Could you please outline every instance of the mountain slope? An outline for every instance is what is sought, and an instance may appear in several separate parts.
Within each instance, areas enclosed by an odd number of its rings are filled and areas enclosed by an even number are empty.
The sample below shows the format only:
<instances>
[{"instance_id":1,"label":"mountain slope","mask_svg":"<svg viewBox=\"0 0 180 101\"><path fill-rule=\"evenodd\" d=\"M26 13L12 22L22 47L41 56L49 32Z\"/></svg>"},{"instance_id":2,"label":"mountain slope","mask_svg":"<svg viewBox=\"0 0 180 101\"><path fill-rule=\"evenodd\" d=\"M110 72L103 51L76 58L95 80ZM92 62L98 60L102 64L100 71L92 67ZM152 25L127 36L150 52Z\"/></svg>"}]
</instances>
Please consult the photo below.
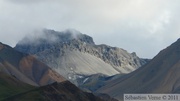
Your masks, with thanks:
<instances>
[{"instance_id":1,"label":"mountain slope","mask_svg":"<svg viewBox=\"0 0 180 101\"><path fill-rule=\"evenodd\" d=\"M34 87L24 83L18 80L18 79L3 72L0 72L0 101L103 101L103 100L93 95L94 94L84 92L79 89L71 83L67 81L66 81L59 83L54 83L46 86L40 87ZM112 100L108 100L106 101L110 101ZM111 101L115 101L117 100L113 100Z\"/></svg>"},{"instance_id":2,"label":"mountain slope","mask_svg":"<svg viewBox=\"0 0 180 101\"><path fill-rule=\"evenodd\" d=\"M97 97L90 93L86 93L80 90L75 86L69 82L67 81L59 83L53 83L53 84L41 87L30 90L23 93L18 94L5 99L2 101L103 101L103 100Z\"/></svg>"},{"instance_id":3,"label":"mountain slope","mask_svg":"<svg viewBox=\"0 0 180 101\"><path fill-rule=\"evenodd\" d=\"M92 38L91 37L76 31L72 31L70 30L63 32L59 32L52 30L47 30L47 29L42 31L43 34L39 36L32 39L33 38L27 38L27 37L22 40L16 45L15 49L22 52L32 54L36 56L39 60L51 67L58 72L75 84L77 84L77 79L83 75L90 75L98 73L101 73L105 75L111 76L120 73L127 73L131 72L145 64L147 61L138 57L137 57L135 53L130 54L125 50L119 48L107 46L108 45L95 45Z\"/></svg>"},{"instance_id":4,"label":"mountain slope","mask_svg":"<svg viewBox=\"0 0 180 101\"><path fill-rule=\"evenodd\" d=\"M34 57L33 56L21 53L8 46L1 43L0 44L0 70L5 73L6 73L15 77L21 81L22 81L29 84L36 86L40 86L49 84L55 82L55 81L60 82L64 81L65 79L60 75L41 62L39 61Z\"/></svg>"},{"instance_id":5,"label":"mountain slope","mask_svg":"<svg viewBox=\"0 0 180 101\"><path fill-rule=\"evenodd\" d=\"M133 72L122 77L116 79L110 82L105 86L101 88L96 92L99 93L106 93L118 99L122 99L123 98L123 94L130 93L180 93L180 73L179 75L180 69L180 39L178 40L170 46L163 50L153 59L147 64L144 66Z\"/></svg>"}]
</instances>

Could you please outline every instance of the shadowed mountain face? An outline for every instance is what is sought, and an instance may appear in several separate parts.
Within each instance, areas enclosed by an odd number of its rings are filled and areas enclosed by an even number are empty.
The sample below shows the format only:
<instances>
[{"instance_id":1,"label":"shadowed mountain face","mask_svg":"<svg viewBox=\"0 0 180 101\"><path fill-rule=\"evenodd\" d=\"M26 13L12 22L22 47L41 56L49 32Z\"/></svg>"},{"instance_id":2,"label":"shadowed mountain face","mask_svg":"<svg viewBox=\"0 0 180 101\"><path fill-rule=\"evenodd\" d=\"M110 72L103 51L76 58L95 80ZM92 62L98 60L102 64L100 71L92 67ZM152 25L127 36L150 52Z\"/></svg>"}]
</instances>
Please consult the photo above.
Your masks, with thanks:
<instances>
[{"instance_id":1,"label":"shadowed mountain face","mask_svg":"<svg viewBox=\"0 0 180 101\"><path fill-rule=\"evenodd\" d=\"M41 85L40 86L49 84L55 82L55 81L60 82L64 81L65 80L62 76L57 73L41 62L39 61L35 58L33 56L21 53L8 46L1 43L0 44L0 71L6 73L15 77L19 80L32 85L37 86Z\"/></svg>"},{"instance_id":2,"label":"shadowed mountain face","mask_svg":"<svg viewBox=\"0 0 180 101\"><path fill-rule=\"evenodd\" d=\"M110 82L105 86L101 88L96 92L100 93L101 92L106 93L118 99L122 99L123 98L123 94L130 93L180 93L180 39L178 40L170 46L160 52L154 59L144 66L133 72L122 77L116 79Z\"/></svg>"},{"instance_id":3,"label":"shadowed mountain face","mask_svg":"<svg viewBox=\"0 0 180 101\"><path fill-rule=\"evenodd\" d=\"M77 79L82 77L82 75L90 75L100 73L110 76L121 73L127 73L131 72L145 64L147 61L138 57L137 57L135 53L130 54L125 50L119 48L107 46L108 45L95 45L92 38L91 37L76 31L72 31L70 30L63 32L58 32L51 30L43 30L41 35L38 36L32 39L33 38L25 38L16 45L15 49L22 52L32 54L36 56L39 60L51 67L66 78L75 84L78 85Z\"/></svg>"}]
</instances>

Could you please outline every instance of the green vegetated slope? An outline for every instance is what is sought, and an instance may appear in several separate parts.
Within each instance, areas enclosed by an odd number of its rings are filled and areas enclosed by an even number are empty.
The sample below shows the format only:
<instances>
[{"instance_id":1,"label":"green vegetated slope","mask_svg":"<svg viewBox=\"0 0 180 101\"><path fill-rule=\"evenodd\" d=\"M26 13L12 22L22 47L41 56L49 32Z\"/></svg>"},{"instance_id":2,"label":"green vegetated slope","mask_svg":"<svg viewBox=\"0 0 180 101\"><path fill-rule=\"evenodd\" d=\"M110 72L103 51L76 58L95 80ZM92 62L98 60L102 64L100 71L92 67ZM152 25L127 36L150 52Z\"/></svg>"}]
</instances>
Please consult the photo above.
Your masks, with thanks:
<instances>
[{"instance_id":1,"label":"green vegetated slope","mask_svg":"<svg viewBox=\"0 0 180 101\"><path fill-rule=\"evenodd\" d=\"M6 86L2 84L0 85L0 89L4 88L3 89L2 93L1 91L1 97L0 95L1 101L104 101L90 93L86 93L80 90L75 86L68 81L64 81L66 82L57 83L53 83L53 84L41 87L31 87L28 85L24 85L18 83L19 85L23 85L20 87L20 86L15 87L17 86L13 84L10 84ZM10 81L11 83L11 80ZM9 87L11 88L8 88Z\"/></svg>"},{"instance_id":2,"label":"green vegetated slope","mask_svg":"<svg viewBox=\"0 0 180 101\"><path fill-rule=\"evenodd\" d=\"M2 72L0 72L0 100L2 100L8 98L8 97L16 95L27 91L36 88L27 84L23 83L15 78L15 77L10 76Z\"/></svg>"}]
</instances>

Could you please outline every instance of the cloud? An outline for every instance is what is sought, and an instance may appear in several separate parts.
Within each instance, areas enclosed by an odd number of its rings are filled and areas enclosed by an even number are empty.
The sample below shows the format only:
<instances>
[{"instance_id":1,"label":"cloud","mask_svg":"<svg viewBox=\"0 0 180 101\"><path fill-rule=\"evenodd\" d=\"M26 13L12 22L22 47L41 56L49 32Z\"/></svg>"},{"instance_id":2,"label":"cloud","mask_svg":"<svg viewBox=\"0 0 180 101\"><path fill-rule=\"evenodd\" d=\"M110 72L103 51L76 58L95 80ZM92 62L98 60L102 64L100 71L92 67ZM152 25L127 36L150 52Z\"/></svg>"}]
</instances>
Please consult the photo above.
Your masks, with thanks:
<instances>
[{"instance_id":1,"label":"cloud","mask_svg":"<svg viewBox=\"0 0 180 101\"><path fill-rule=\"evenodd\" d=\"M17 42L19 40L27 34L31 33L37 29L48 28L56 30L61 31L71 28L92 36L97 44L101 44L102 43L114 46L121 47L131 52L134 51L141 57L152 57L156 55L160 50L176 40L179 36L179 31L180 23L179 19L180 15L178 10L180 9L180 0L116 0L0 0L0 37L1 41L10 45L14 46Z\"/></svg>"}]
</instances>

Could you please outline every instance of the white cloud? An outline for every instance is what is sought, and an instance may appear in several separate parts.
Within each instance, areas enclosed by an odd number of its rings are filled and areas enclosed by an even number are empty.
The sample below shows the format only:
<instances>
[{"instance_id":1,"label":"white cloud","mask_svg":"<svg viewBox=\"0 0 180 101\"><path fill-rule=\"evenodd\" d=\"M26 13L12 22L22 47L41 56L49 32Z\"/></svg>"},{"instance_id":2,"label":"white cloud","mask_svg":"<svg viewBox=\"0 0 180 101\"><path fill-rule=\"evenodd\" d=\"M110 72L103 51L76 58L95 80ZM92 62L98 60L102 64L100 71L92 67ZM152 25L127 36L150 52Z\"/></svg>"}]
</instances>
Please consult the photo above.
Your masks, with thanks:
<instances>
[{"instance_id":1,"label":"white cloud","mask_svg":"<svg viewBox=\"0 0 180 101\"><path fill-rule=\"evenodd\" d=\"M139 55L143 57L153 57L159 51L174 41L179 37L179 29L180 23L179 19L180 15L178 10L180 9L180 0L1 0L0 3L0 41L14 46L18 40L20 40L25 34L30 33L35 29L46 28L50 28L61 31L66 29L71 28L75 29L92 36L97 44L103 43L127 49L129 51L135 51Z\"/></svg>"}]
</instances>

